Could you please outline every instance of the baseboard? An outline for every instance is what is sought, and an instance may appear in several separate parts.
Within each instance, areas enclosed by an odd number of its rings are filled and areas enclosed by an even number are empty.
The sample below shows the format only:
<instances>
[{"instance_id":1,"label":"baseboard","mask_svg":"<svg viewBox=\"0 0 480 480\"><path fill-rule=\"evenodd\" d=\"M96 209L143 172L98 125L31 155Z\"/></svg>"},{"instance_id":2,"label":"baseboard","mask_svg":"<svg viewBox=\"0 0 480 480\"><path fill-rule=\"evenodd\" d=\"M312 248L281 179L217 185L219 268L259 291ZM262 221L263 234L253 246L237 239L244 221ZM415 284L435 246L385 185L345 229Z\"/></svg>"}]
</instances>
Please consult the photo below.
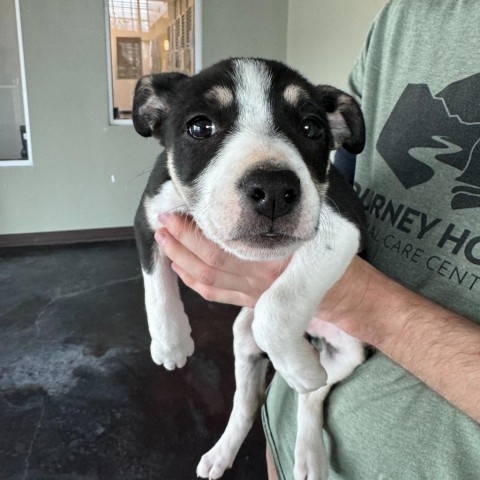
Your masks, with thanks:
<instances>
[{"instance_id":1,"label":"baseboard","mask_svg":"<svg viewBox=\"0 0 480 480\"><path fill-rule=\"evenodd\" d=\"M62 245L80 243L86 243L103 241L129 240L134 238L132 227L117 227L115 228L108 228L81 230L64 231L29 233L23 234L14 234L0 235L0 248L7 247L42 246L49 245Z\"/></svg>"}]
</instances>

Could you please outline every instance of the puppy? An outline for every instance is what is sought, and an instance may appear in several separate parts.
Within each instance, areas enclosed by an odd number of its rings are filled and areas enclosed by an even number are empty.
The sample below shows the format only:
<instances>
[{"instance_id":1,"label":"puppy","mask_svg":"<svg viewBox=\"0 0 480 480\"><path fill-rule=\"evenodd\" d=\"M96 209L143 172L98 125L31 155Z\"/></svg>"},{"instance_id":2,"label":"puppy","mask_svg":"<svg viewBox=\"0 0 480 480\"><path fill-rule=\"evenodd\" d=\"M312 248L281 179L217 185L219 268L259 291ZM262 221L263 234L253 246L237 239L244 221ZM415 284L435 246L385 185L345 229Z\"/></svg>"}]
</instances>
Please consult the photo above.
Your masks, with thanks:
<instances>
[{"instance_id":1,"label":"puppy","mask_svg":"<svg viewBox=\"0 0 480 480\"><path fill-rule=\"evenodd\" d=\"M146 308L154 362L170 370L183 366L194 350L189 323L179 296L177 280L168 260L154 242L154 231L160 227L159 214L173 211L191 215L207 237L229 253L246 260L272 260L292 256L287 268L259 299L254 309L243 308L234 323L234 343L236 390L232 412L224 434L212 449L201 458L196 472L201 477L218 480L232 463L250 428L264 396L267 361L264 351L281 376L299 393L298 418L294 476L296 480L327 479L328 464L322 437L323 402L332 385L348 376L364 359L364 345L334 326L323 322L308 340L305 333L317 307L328 290L344 273L355 255L365 246L366 231L363 210L349 186L329 163L330 151L340 146L357 155L363 148L365 135L363 118L357 103L346 94L330 86L313 86L298 73L279 62L252 58L237 58L223 61L191 77L178 73L155 74L141 78L136 86L133 109L133 123L139 135L158 137L165 150L155 164L135 218L135 233L143 271ZM319 355L311 344L322 345Z\"/></svg>"}]
</instances>

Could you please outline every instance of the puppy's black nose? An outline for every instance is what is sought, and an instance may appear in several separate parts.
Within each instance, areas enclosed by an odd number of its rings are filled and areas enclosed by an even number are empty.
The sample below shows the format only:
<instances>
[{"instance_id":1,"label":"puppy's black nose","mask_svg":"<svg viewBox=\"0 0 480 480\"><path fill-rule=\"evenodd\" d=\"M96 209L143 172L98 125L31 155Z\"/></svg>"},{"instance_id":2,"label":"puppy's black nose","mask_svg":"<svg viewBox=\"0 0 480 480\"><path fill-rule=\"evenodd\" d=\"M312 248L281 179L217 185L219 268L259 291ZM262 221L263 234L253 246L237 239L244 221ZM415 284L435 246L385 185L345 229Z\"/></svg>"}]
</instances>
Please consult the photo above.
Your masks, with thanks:
<instances>
[{"instance_id":1,"label":"puppy's black nose","mask_svg":"<svg viewBox=\"0 0 480 480\"><path fill-rule=\"evenodd\" d=\"M294 207L299 202L300 196L300 181L296 174L289 170L254 170L247 175L241 184L241 188L256 212L273 220L283 215L290 213Z\"/></svg>"}]
</instances>

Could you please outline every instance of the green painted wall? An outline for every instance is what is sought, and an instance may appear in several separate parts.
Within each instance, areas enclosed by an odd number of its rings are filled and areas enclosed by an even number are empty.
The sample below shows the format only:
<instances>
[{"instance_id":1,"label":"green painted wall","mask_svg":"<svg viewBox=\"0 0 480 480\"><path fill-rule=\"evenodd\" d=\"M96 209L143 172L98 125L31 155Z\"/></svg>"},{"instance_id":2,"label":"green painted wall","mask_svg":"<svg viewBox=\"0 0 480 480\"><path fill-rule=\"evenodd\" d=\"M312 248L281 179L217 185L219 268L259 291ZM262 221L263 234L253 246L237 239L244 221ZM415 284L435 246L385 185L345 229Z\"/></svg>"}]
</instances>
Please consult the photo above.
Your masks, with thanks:
<instances>
[{"instance_id":1,"label":"green painted wall","mask_svg":"<svg viewBox=\"0 0 480 480\"><path fill-rule=\"evenodd\" d=\"M102 0L20 0L34 165L29 167L0 167L0 234L39 232L130 226L150 168L160 148L154 139L143 139L134 132L133 127L109 125L104 8ZM204 66L224 57L246 55L286 59L287 0L203 0L203 52Z\"/></svg>"}]
</instances>

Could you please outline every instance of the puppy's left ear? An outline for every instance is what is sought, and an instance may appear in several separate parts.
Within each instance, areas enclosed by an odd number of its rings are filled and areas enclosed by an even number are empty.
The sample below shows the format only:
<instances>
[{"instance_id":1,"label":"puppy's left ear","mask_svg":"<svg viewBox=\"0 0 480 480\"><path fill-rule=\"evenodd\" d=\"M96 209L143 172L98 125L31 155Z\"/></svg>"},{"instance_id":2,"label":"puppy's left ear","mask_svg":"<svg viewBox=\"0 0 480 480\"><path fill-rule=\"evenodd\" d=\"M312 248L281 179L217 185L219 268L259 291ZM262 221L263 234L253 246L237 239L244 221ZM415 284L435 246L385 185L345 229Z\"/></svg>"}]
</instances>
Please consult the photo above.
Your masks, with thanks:
<instances>
[{"instance_id":1,"label":"puppy's left ear","mask_svg":"<svg viewBox=\"0 0 480 480\"><path fill-rule=\"evenodd\" d=\"M324 85L320 85L316 87L317 91L321 95L324 107L326 109L331 130L334 140L334 148L342 147L353 154L358 154L363 150L365 143L365 127L363 115L358 104L351 96L340 90L330 86Z\"/></svg>"},{"instance_id":2,"label":"puppy's left ear","mask_svg":"<svg viewBox=\"0 0 480 480\"><path fill-rule=\"evenodd\" d=\"M164 73L147 75L139 79L136 86L134 96L132 114L132 118L134 126L137 132L144 137L159 136L161 128L170 111L172 99L175 97L179 84L189 77L180 73L173 72L171 73Z\"/></svg>"}]
</instances>

